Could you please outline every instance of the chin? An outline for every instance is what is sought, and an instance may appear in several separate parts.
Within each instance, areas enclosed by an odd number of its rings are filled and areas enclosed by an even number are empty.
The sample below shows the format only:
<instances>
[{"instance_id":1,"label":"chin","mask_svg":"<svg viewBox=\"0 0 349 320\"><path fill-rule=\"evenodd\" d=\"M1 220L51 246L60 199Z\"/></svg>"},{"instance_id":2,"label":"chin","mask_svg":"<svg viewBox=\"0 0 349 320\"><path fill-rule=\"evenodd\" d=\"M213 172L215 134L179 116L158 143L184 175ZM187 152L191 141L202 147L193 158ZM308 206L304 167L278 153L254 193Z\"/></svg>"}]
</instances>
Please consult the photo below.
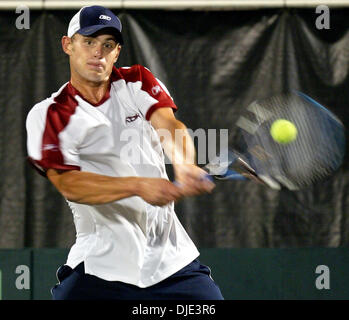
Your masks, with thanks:
<instances>
[{"instance_id":1,"label":"chin","mask_svg":"<svg viewBox=\"0 0 349 320\"><path fill-rule=\"evenodd\" d=\"M104 75L100 74L92 74L91 76L91 74L86 77L88 81L99 83L105 81L105 80L107 77L103 74Z\"/></svg>"}]
</instances>

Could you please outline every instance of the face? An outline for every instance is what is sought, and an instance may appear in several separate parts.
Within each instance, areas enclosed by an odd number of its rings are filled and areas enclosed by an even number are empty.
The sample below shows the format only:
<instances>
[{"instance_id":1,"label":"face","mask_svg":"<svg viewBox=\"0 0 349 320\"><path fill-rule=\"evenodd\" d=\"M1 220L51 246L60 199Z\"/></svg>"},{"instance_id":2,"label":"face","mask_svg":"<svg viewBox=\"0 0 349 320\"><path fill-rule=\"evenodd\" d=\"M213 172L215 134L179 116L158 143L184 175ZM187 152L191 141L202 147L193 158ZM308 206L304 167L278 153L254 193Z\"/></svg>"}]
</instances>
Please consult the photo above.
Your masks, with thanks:
<instances>
[{"instance_id":1,"label":"face","mask_svg":"<svg viewBox=\"0 0 349 320\"><path fill-rule=\"evenodd\" d=\"M64 52L68 54L70 58L71 75L72 79L87 82L93 85L97 85L108 80L114 64L117 60L119 56L121 48L113 35L102 30L102 31L91 36L84 36L76 33L72 38L65 36L62 39L62 45Z\"/></svg>"}]
</instances>

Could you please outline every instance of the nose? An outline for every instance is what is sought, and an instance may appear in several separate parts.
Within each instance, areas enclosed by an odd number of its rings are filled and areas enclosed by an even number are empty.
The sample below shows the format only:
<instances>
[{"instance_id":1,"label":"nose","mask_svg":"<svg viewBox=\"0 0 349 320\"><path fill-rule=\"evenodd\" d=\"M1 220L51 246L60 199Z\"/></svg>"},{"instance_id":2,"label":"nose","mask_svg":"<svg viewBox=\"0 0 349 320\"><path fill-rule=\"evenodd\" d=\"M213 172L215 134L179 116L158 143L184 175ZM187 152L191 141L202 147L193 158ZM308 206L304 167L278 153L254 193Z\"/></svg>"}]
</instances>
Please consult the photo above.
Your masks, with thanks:
<instances>
[{"instance_id":1,"label":"nose","mask_svg":"<svg viewBox=\"0 0 349 320\"><path fill-rule=\"evenodd\" d=\"M102 46L100 45L96 45L96 47L94 49L94 56L95 58L99 58L102 57Z\"/></svg>"}]
</instances>

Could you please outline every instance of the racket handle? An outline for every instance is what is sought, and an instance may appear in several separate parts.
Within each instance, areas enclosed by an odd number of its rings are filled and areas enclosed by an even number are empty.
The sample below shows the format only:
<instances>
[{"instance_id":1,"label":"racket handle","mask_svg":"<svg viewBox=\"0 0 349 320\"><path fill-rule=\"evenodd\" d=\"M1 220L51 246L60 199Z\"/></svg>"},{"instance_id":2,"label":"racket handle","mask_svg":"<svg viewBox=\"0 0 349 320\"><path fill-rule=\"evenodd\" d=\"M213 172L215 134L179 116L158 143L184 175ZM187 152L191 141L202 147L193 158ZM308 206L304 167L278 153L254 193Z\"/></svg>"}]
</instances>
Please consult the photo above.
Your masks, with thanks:
<instances>
[{"instance_id":1,"label":"racket handle","mask_svg":"<svg viewBox=\"0 0 349 320\"><path fill-rule=\"evenodd\" d=\"M218 180L248 180L247 178L237 172L233 170L227 170L227 171L224 175L220 176L215 175L211 175L207 173L201 180L206 179L212 182L214 182L214 178ZM181 185L179 182L175 181L173 181L173 185L174 184L178 187L182 186Z\"/></svg>"},{"instance_id":2,"label":"racket handle","mask_svg":"<svg viewBox=\"0 0 349 320\"><path fill-rule=\"evenodd\" d=\"M212 175L206 174L204 178L205 179L207 179L213 182L213 180L214 180Z\"/></svg>"},{"instance_id":3,"label":"racket handle","mask_svg":"<svg viewBox=\"0 0 349 320\"><path fill-rule=\"evenodd\" d=\"M219 175L211 175L207 174L206 177L212 181L213 181L213 177L214 177L219 180L247 180L247 178L235 171L228 169L224 175L217 176Z\"/></svg>"}]
</instances>

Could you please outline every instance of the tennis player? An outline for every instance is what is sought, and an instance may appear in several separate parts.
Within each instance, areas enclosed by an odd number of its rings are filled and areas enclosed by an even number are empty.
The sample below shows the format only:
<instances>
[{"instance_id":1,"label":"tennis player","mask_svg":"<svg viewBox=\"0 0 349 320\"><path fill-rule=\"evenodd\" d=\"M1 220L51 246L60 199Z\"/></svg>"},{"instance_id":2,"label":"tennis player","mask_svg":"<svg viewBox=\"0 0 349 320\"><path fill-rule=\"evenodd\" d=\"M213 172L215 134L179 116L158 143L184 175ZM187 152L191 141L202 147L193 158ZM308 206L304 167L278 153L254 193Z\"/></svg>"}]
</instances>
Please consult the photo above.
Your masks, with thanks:
<instances>
[{"instance_id":1,"label":"tennis player","mask_svg":"<svg viewBox=\"0 0 349 320\"><path fill-rule=\"evenodd\" d=\"M83 8L70 20L67 35L62 37L62 48L69 58L71 75L70 80L48 98L35 105L26 117L28 158L39 171L46 176L64 197L72 210L76 232L76 241L70 250L66 263L58 269L57 276L59 283L52 288L53 299L132 299L223 299L220 290L210 276L210 270L198 260L199 252L179 221L174 210L174 202L186 196L192 196L213 191L214 184L205 178L205 172L195 165L195 149L185 125L174 117L174 112L177 108L166 87L146 68L140 65L116 69L114 65L118 58L123 44L121 21L109 10L100 6L88 6ZM176 184L169 181L166 171L163 150L173 162ZM175 137L176 129L184 132L186 144L180 143ZM168 132L167 136L159 133Z\"/></svg>"}]
</instances>

